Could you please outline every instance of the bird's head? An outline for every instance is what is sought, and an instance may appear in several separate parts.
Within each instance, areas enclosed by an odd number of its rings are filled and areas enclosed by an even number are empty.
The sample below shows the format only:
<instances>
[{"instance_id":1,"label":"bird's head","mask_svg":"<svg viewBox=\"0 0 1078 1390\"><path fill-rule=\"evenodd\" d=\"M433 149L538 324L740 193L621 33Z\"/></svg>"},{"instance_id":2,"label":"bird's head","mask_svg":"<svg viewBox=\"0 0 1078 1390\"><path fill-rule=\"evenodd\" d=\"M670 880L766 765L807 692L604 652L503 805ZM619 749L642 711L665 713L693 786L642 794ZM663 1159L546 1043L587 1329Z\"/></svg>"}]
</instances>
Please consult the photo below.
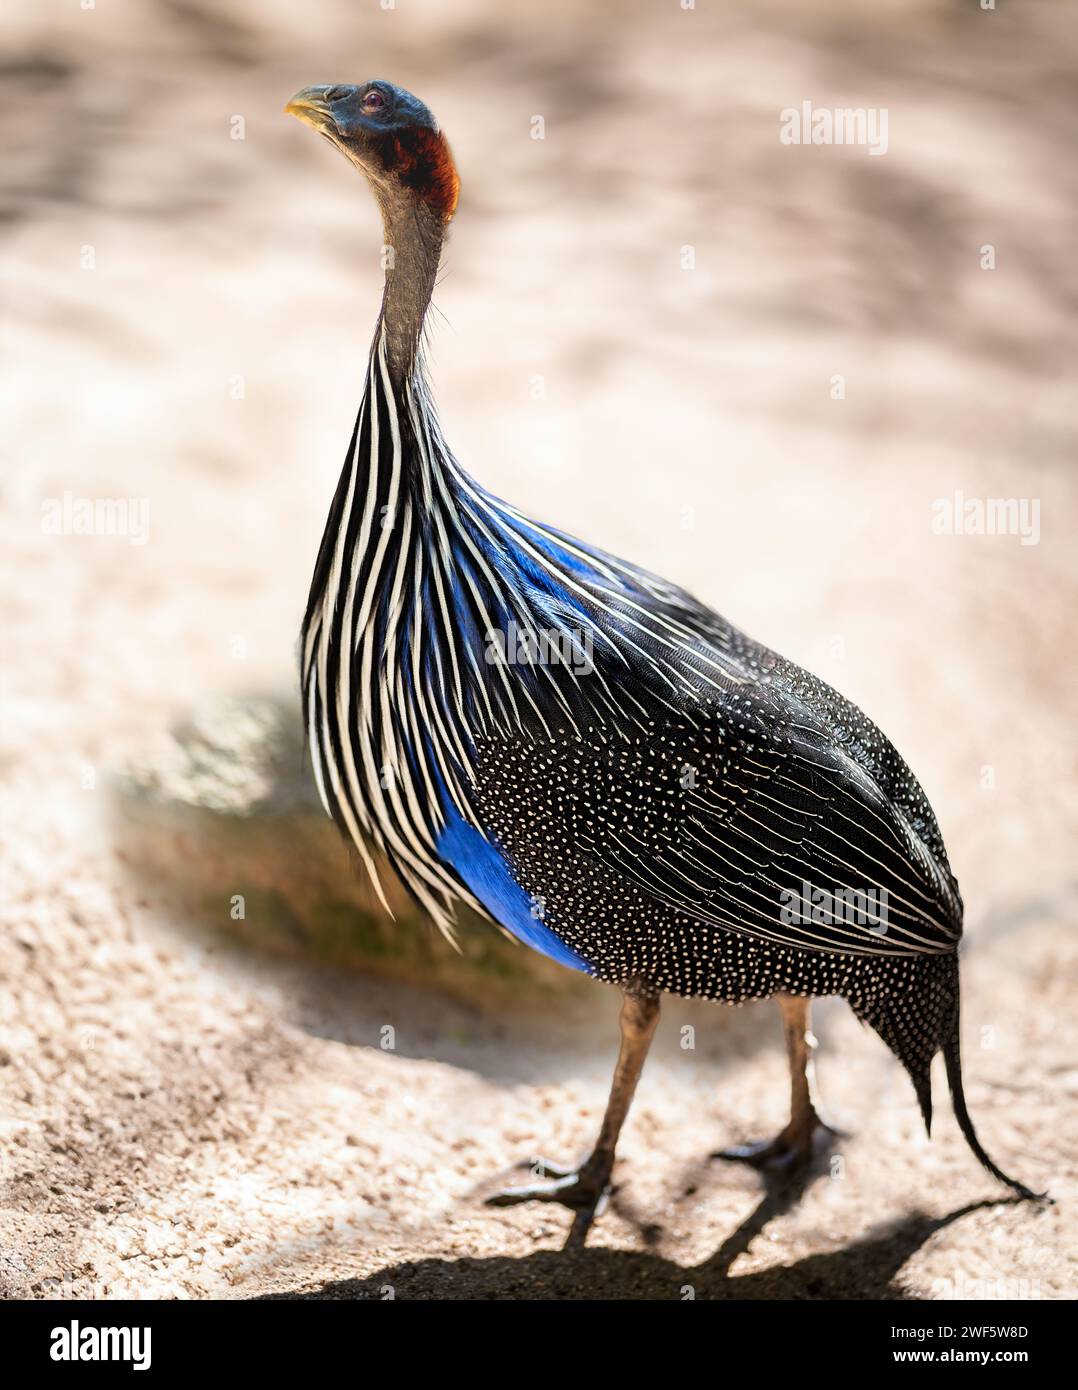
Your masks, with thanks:
<instances>
[{"instance_id":1,"label":"bird's head","mask_svg":"<svg viewBox=\"0 0 1078 1390\"><path fill-rule=\"evenodd\" d=\"M357 85L310 86L297 93L284 109L322 134L365 174L381 202L418 201L447 224L456 209L459 181L448 145L429 109L411 93L377 78Z\"/></svg>"}]
</instances>

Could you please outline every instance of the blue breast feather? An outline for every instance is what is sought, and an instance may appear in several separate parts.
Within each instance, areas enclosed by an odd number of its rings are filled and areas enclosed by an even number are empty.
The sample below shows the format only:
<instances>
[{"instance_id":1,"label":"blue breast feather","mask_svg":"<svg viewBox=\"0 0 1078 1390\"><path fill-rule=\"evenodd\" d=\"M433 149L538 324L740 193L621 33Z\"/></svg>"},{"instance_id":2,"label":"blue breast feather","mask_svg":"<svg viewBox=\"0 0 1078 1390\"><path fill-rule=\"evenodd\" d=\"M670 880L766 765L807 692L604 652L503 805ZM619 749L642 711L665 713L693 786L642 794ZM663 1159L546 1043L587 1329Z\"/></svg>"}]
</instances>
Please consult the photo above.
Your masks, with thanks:
<instances>
[{"instance_id":1,"label":"blue breast feather","mask_svg":"<svg viewBox=\"0 0 1078 1390\"><path fill-rule=\"evenodd\" d=\"M495 846L453 810L437 842L438 855L452 867L473 894L499 923L525 944L570 968L587 971L587 963L555 935L538 914L537 906L514 879L504 858Z\"/></svg>"}]
</instances>

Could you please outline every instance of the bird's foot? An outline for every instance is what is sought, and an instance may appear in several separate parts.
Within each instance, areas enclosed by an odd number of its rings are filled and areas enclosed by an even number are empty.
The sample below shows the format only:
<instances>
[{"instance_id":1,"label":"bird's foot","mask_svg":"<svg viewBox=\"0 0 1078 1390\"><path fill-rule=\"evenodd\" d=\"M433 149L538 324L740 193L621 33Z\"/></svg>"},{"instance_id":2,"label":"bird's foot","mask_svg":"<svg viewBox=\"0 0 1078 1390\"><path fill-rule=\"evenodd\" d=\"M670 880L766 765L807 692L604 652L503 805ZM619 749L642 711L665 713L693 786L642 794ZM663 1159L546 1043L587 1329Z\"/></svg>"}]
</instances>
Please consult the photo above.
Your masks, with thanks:
<instances>
[{"instance_id":1,"label":"bird's foot","mask_svg":"<svg viewBox=\"0 0 1078 1390\"><path fill-rule=\"evenodd\" d=\"M486 1199L486 1206L509 1206L531 1201L555 1203L565 1206L575 1214L565 1249L582 1247L593 1220L602 1213L611 1190L609 1180L612 1164L608 1161L595 1161L594 1156L578 1167L567 1167L542 1159L527 1160L519 1166L529 1169L536 1182L504 1189Z\"/></svg>"},{"instance_id":2,"label":"bird's foot","mask_svg":"<svg viewBox=\"0 0 1078 1390\"><path fill-rule=\"evenodd\" d=\"M826 1135L839 1136L842 1132L821 1121L814 1113L805 1121L798 1123L791 1122L772 1140L733 1146L717 1152L711 1157L746 1163L769 1172L788 1173L802 1170L811 1162L819 1140Z\"/></svg>"}]
</instances>

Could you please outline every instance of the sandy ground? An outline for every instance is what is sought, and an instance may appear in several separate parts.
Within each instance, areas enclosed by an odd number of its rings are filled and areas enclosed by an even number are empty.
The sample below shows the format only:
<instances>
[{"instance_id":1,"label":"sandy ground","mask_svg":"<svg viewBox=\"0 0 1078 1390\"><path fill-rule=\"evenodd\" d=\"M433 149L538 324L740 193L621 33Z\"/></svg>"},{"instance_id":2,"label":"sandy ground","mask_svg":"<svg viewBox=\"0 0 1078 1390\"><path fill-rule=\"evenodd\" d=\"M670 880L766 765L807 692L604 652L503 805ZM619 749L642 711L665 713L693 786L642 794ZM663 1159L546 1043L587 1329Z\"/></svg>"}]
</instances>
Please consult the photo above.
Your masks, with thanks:
<instances>
[{"instance_id":1,"label":"sandy ground","mask_svg":"<svg viewBox=\"0 0 1078 1390\"><path fill-rule=\"evenodd\" d=\"M4 425L13 461L3 470L5 931L0 936L0 1279L8 1296L189 1296L823 1298L1073 1297L1075 1107L1073 658L1075 261L1075 27L1066 6L876 5L750 6L454 4L102 3L88 11L57 2L15 4L4 38ZM884 726L918 771L937 809L967 901L965 1021L969 1099L987 1145L1003 1164L1061 1199L1045 1211L1007 1203L964 1148L942 1095L934 1140L924 1140L905 1077L840 1004L819 1006L820 1084L843 1136L797 1201L768 1195L755 1174L708 1160L718 1145L768 1133L782 1122L786 1078L774 1011L670 1006L624 1137L618 1192L583 1255L557 1255L569 1218L557 1208L489 1210L481 1199L520 1157L580 1155L593 1137L615 1048L616 998L600 987L502 1005L223 947L126 876L105 814L109 774L206 694L288 689L310 565L354 411L377 291L377 229L368 197L344 163L279 110L300 85L376 75L416 88L444 121L462 170L463 198L440 293L433 368L448 436L478 478L520 504L678 579L762 639L839 685ZM803 102L888 107L889 152L779 145L778 111ZM1040 540L933 534L932 501L954 495L1040 499ZM150 539L45 534L42 505L64 495L147 500Z\"/></svg>"}]
</instances>

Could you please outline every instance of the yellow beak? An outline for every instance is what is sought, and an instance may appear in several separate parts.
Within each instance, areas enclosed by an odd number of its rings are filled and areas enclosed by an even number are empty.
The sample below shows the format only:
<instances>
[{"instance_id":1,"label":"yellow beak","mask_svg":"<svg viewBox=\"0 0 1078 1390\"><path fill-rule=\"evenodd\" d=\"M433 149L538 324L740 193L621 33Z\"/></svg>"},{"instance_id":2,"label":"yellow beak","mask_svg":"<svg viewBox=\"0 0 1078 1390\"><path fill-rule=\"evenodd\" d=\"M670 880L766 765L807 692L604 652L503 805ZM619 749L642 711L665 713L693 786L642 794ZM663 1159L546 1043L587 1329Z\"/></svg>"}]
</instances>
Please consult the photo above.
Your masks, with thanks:
<instances>
[{"instance_id":1,"label":"yellow beak","mask_svg":"<svg viewBox=\"0 0 1078 1390\"><path fill-rule=\"evenodd\" d=\"M327 121L328 113L325 103L316 93L316 89L306 88L295 95L284 108L285 114L291 114L317 130L323 130Z\"/></svg>"}]
</instances>

